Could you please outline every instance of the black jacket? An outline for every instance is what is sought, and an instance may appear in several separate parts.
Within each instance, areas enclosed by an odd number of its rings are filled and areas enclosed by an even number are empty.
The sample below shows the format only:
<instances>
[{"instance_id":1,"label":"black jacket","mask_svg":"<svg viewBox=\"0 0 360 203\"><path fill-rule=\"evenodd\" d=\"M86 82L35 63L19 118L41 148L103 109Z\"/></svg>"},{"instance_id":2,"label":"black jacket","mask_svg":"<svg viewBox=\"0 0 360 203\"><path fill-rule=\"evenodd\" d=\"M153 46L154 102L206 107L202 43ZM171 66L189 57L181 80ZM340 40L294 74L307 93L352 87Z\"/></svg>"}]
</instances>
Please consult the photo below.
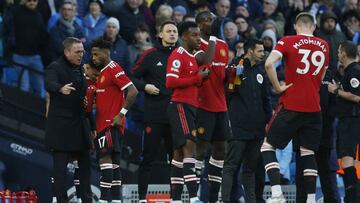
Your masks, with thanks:
<instances>
[{"instance_id":1,"label":"black jacket","mask_svg":"<svg viewBox=\"0 0 360 203\"><path fill-rule=\"evenodd\" d=\"M152 84L161 90L158 95L150 95L145 92L144 113L144 122L161 123L168 123L167 111L167 107L170 100L171 91L167 89L165 85L166 81L166 69L168 57L175 48L176 47L163 47L160 43L156 43L154 48L148 50L142 54L131 71L131 79L139 90L145 91L144 90L146 84Z\"/></svg>"},{"instance_id":2,"label":"black jacket","mask_svg":"<svg viewBox=\"0 0 360 203\"><path fill-rule=\"evenodd\" d=\"M343 91L350 92L355 95L360 96L360 64L357 62L353 62L346 67L344 71L344 75L341 81L341 85L343 89ZM336 107L337 109L337 116L341 118L342 117L349 117L360 116L360 104L344 99L341 97L336 97L338 98Z\"/></svg>"},{"instance_id":3,"label":"black jacket","mask_svg":"<svg viewBox=\"0 0 360 203\"><path fill-rule=\"evenodd\" d=\"M249 59L245 59L244 64L243 79L240 85L235 87L234 93L229 93L228 98L228 109L232 131L232 139L241 139L246 140L263 138L265 134L265 129L266 123L270 120L272 112L270 95L269 92L269 83L264 69L262 64L251 67ZM232 64L238 64L240 58L235 58Z\"/></svg>"},{"instance_id":4,"label":"black jacket","mask_svg":"<svg viewBox=\"0 0 360 203\"><path fill-rule=\"evenodd\" d=\"M45 72L45 86L50 95L50 103L46 125L46 129L45 144L51 149L65 151L74 151L88 149L90 146L90 141L89 136L90 128L85 119L84 98L86 91L86 80L81 67L71 65L64 57L60 57L59 59L48 66ZM73 83L73 87L77 89L68 95L65 95L59 92L59 89L67 83ZM81 72L75 73L74 68L78 68Z\"/></svg>"}]
</instances>

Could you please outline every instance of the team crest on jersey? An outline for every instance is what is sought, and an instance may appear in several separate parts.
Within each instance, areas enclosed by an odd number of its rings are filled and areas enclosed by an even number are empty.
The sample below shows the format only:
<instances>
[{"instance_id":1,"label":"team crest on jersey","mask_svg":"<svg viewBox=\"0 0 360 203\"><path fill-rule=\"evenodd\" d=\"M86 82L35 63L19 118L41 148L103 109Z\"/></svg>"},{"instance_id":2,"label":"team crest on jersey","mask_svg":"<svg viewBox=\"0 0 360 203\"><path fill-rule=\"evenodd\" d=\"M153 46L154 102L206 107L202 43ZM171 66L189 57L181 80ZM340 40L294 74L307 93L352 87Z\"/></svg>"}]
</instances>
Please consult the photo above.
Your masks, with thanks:
<instances>
[{"instance_id":1,"label":"team crest on jersey","mask_svg":"<svg viewBox=\"0 0 360 203\"><path fill-rule=\"evenodd\" d=\"M352 78L350 81L351 87L355 88L359 87L359 80L356 78Z\"/></svg>"},{"instance_id":2,"label":"team crest on jersey","mask_svg":"<svg viewBox=\"0 0 360 203\"><path fill-rule=\"evenodd\" d=\"M100 79L100 83L104 82L105 80L105 76L102 76Z\"/></svg>"},{"instance_id":3,"label":"team crest on jersey","mask_svg":"<svg viewBox=\"0 0 360 203\"><path fill-rule=\"evenodd\" d=\"M220 49L220 54L222 57L226 57L226 53L225 49Z\"/></svg>"},{"instance_id":4,"label":"team crest on jersey","mask_svg":"<svg viewBox=\"0 0 360 203\"><path fill-rule=\"evenodd\" d=\"M256 78L259 84L262 84L263 82L263 76L261 74L257 74Z\"/></svg>"},{"instance_id":5,"label":"team crest on jersey","mask_svg":"<svg viewBox=\"0 0 360 203\"><path fill-rule=\"evenodd\" d=\"M283 45L284 45L284 42L282 41L278 41L278 44Z\"/></svg>"}]
</instances>

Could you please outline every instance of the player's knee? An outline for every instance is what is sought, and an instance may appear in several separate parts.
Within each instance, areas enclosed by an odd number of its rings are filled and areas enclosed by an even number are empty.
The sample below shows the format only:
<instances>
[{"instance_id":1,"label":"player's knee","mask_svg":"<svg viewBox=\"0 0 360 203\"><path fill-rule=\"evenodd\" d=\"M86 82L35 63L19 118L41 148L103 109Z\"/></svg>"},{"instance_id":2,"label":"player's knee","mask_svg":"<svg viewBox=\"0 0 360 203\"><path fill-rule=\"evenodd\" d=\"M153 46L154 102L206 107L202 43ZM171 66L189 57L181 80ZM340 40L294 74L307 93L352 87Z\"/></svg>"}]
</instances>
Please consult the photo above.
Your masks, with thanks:
<instances>
[{"instance_id":1,"label":"player's knee","mask_svg":"<svg viewBox=\"0 0 360 203\"><path fill-rule=\"evenodd\" d=\"M107 156L102 157L99 159L99 163L102 164L112 163L112 159L110 155L105 155Z\"/></svg>"},{"instance_id":2,"label":"player's knee","mask_svg":"<svg viewBox=\"0 0 360 203\"><path fill-rule=\"evenodd\" d=\"M300 156L303 156L301 157L305 156L314 155L315 154L314 151L301 146L300 149Z\"/></svg>"},{"instance_id":3,"label":"player's knee","mask_svg":"<svg viewBox=\"0 0 360 203\"><path fill-rule=\"evenodd\" d=\"M275 148L269 143L265 141L264 141L260 149L261 152L271 151L275 151Z\"/></svg>"},{"instance_id":4,"label":"player's knee","mask_svg":"<svg viewBox=\"0 0 360 203\"><path fill-rule=\"evenodd\" d=\"M217 160L223 160L225 156L225 142L221 141L222 142L214 142L213 145L213 150L212 157Z\"/></svg>"},{"instance_id":5,"label":"player's knee","mask_svg":"<svg viewBox=\"0 0 360 203\"><path fill-rule=\"evenodd\" d=\"M205 158L206 153L207 149L207 145L208 146L206 142L202 141L198 141L196 144L196 159L199 160L204 160Z\"/></svg>"}]
</instances>

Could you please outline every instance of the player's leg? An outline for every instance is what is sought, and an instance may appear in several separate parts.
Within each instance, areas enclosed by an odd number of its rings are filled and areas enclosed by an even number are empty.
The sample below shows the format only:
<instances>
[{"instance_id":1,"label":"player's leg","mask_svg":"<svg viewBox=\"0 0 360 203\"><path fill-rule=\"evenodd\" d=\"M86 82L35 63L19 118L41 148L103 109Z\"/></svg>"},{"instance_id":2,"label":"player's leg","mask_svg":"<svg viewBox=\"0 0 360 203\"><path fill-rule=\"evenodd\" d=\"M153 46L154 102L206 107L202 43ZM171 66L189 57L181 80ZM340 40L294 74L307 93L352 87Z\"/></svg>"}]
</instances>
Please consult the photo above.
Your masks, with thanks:
<instances>
[{"instance_id":1,"label":"player's leg","mask_svg":"<svg viewBox=\"0 0 360 203\"><path fill-rule=\"evenodd\" d=\"M184 134L184 130L187 129L183 121L182 117L184 116L183 105L179 103L174 102L170 102L168 106L168 114L171 128L172 140L174 149L173 156L171 163L171 170L170 175L171 187L170 187L172 202L175 203L182 203L181 196L183 189L184 182L183 169L183 157L184 159L182 148L185 145L186 141ZM178 110L182 110L181 112Z\"/></svg>"},{"instance_id":2,"label":"player's leg","mask_svg":"<svg viewBox=\"0 0 360 203\"><path fill-rule=\"evenodd\" d=\"M79 202L81 202L80 193L81 193L80 190L80 186L79 171L79 167L78 162L76 159L73 161L74 169L74 184L76 192L77 200Z\"/></svg>"},{"instance_id":3,"label":"player's leg","mask_svg":"<svg viewBox=\"0 0 360 203\"><path fill-rule=\"evenodd\" d=\"M282 149L288 144L292 137L296 132L297 125L294 121L297 115L297 112L288 111L284 109L280 106L273 116L269 123L269 129L266 137L261 147L261 153L263 158L265 169L269 178L271 186L272 196L267 202L285 202L282 192L281 185L280 167L278 162L276 158L275 148L279 148Z\"/></svg>"},{"instance_id":4,"label":"player's leg","mask_svg":"<svg viewBox=\"0 0 360 203\"><path fill-rule=\"evenodd\" d=\"M112 167L113 173L113 177L111 190L112 192L112 203L121 203L121 194L122 178L120 166L121 154L120 152L114 151L112 154L112 159L113 169Z\"/></svg>"},{"instance_id":5,"label":"player's leg","mask_svg":"<svg viewBox=\"0 0 360 203\"><path fill-rule=\"evenodd\" d=\"M215 113L215 127L211 137L212 145L212 154L209 161L209 198L209 202L218 202L218 195L222 180L222 172L224 163L225 153L225 143L231 135L230 122L228 117L227 112L221 112L219 113Z\"/></svg>"},{"instance_id":6,"label":"player's leg","mask_svg":"<svg viewBox=\"0 0 360 203\"><path fill-rule=\"evenodd\" d=\"M194 157L196 148L196 144L193 140L187 139L185 144L182 149L184 157L183 162L183 172L184 182L188 190L190 199L190 203L198 201L197 195L198 187L198 179L196 175L195 168L195 163L196 161Z\"/></svg>"},{"instance_id":7,"label":"player's leg","mask_svg":"<svg viewBox=\"0 0 360 203\"><path fill-rule=\"evenodd\" d=\"M212 144L212 154L209 161L208 177L209 193L209 201L210 203L219 201L218 200L218 195L220 188L222 180L222 172L224 164L225 150L225 141L213 141Z\"/></svg>"},{"instance_id":8,"label":"player's leg","mask_svg":"<svg viewBox=\"0 0 360 203\"><path fill-rule=\"evenodd\" d=\"M319 147L322 134L322 116L320 112L316 112L312 113L301 113L298 118L301 122L299 129L298 140L299 138L299 143L300 159L296 166L302 167L303 179L305 188L302 192L306 194L306 203L312 203L316 202L315 198L316 188L316 181L318 174L317 166L315 158L315 151L317 151Z\"/></svg>"},{"instance_id":9,"label":"player's leg","mask_svg":"<svg viewBox=\"0 0 360 203\"><path fill-rule=\"evenodd\" d=\"M94 141L94 145L97 152L101 173L100 182L100 190L101 194L99 202L101 203L105 203L111 200L111 189L113 178L113 172L112 153L115 145L117 146L121 143L118 143L118 139L114 139L113 133L117 131L118 133L119 129L115 128L111 127L113 128L108 128L101 132L97 134L97 136Z\"/></svg>"},{"instance_id":10,"label":"player's leg","mask_svg":"<svg viewBox=\"0 0 360 203\"><path fill-rule=\"evenodd\" d=\"M183 173L183 156L182 149L177 148L179 149L174 149L173 158L171 162L171 173L170 171L171 179L170 177L171 183L171 194L172 202L175 203L182 203L181 196L181 195L183 191L184 182Z\"/></svg>"},{"instance_id":11,"label":"player's leg","mask_svg":"<svg viewBox=\"0 0 360 203\"><path fill-rule=\"evenodd\" d=\"M202 172L205 164L204 161L208 152L210 143L214 130L216 123L215 117L215 113L210 112L200 109L198 109L197 114L197 131L196 152L196 163L195 167L197 176L199 180L199 182L202 175Z\"/></svg>"},{"instance_id":12,"label":"player's leg","mask_svg":"<svg viewBox=\"0 0 360 203\"><path fill-rule=\"evenodd\" d=\"M145 124L145 134L143 142L143 147L142 158L143 158L140 164L138 174L138 182L139 202L141 203L146 202L146 196L148 185L148 184L150 177L151 166L153 162L156 157L158 150L159 147L161 143L161 129L156 125L152 123L149 123Z\"/></svg>"},{"instance_id":13,"label":"player's leg","mask_svg":"<svg viewBox=\"0 0 360 203\"><path fill-rule=\"evenodd\" d=\"M245 196L245 201L248 203L256 203L255 188L255 173L260 155L260 148L264 140L260 139L256 139L258 140L253 140L249 141L247 146L244 152L243 167L242 176L242 180L244 188Z\"/></svg>"},{"instance_id":14,"label":"player's leg","mask_svg":"<svg viewBox=\"0 0 360 203\"><path fill-rule=\"evenodd\" d=\"M237 180L237 176L243 156L243 154L247 145L247 141L235 140L229 140L227 143L227 149L225 157L224 165L223 169L222 178L221 189L222 201L227 202L231 202L232 200L232 193L234 182L235 181Z\"/></svg>"}]
</instances>

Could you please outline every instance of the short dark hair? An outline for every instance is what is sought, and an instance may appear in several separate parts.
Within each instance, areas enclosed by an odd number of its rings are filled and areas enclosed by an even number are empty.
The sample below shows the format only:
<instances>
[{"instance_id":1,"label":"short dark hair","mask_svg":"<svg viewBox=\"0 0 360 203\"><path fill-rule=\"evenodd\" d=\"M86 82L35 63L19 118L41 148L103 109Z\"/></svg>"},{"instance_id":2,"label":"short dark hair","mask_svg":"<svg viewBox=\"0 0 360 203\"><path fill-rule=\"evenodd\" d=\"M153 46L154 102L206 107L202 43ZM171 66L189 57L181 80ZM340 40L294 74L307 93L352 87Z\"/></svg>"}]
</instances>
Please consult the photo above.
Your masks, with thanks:
<instances>
[{"instance_id":1,"label":"short dark hair","mask_svg":"<svg viewBox=\"0 0 360 203\"><path fill-rule=\"evenodd\" d=\"M195 18L195 22L198 24L199 24L205 21L209 16L214 15L209 11L203 11L199 13L198 13Z\"/></svg>"},{"instance_id":2,"label":"short dark hair","mask_svg":"<svg viewBox=\"0 0 360 203\"><path fill-rule=\"evenodd\" d=\"M256 47L256 45L263 45L263 42L257 39L252 38L248 39L246 42L245 40L244 47L244 53L246 54L250 48L251 49L254 50Z\"/></svg>"},{"instance_id":3,"label":"short dark hair","mask_svg":"<svg viewBox=\"0 0 360 203\"><path fill-rule=\"evenodd\" d=\"M179 24L178 28L178 32L180 36L184 36L182 35L187 32L189 29L190 28L195 28L199 26L194 22L188 21L185 22L181 22L183 23Z\"/></svg>"},{"instance_id":4,"label":"short dark hair","mask_svg":"<svg viewBox=\"0 0 360 203\"><path fill-rule=\"evenodd\" d=\"M350 41L345 41L340 44L340 49L345 52L345 53L347 57L352 59L356 59L357 55L357 48L355 44Z\"/></svg>"},{"instance_id":5,"label":"short dark hair","mask_svg":"<svg viewBox=\"0 0 360 203\"><path fill-rule=\"evenodd\" d=\"M166 21L162 23L161 22L160 28L160 32L162 32L165 26L166 25L171 24L175 26L177 26L175 22L170 20L168 20Z\"/></svg>"},{"instance_id":6,"label":"short dark hair","mask_svg":"<svg viewBox=\"0 0 360 203\"><path fill-rule=\"evenodd\" d=\"M313 25L315 24L315 20L313 16L308 12L303 12L299 13L296 17L295 22L296 25L299 22L305 24L309 24Z\"/></svg>"},{"instance_id":7,"label":"short dark hair","mask_svg":"<svg viewBox=\"0 0 360 203\"><path fill-rule=\"evenodd\" d=\"M68 37L63 41L62 45L63 44L64 49L68 49L72 47L72 45L77 43L81 43L83 42L79 39L74 37Z\"/></svg>"},{"instance_id":8,"label":"short dark hair","mask_svg":"<svg viewBox=\"0 0 360 203\"><path fill-rule=\"evenodd\" d=\"M95 48L97 48L110 50L112 46L112 42L102 37L95 39L91 44L91 48L97 47Z\"/></svg>"}]
</instances>

